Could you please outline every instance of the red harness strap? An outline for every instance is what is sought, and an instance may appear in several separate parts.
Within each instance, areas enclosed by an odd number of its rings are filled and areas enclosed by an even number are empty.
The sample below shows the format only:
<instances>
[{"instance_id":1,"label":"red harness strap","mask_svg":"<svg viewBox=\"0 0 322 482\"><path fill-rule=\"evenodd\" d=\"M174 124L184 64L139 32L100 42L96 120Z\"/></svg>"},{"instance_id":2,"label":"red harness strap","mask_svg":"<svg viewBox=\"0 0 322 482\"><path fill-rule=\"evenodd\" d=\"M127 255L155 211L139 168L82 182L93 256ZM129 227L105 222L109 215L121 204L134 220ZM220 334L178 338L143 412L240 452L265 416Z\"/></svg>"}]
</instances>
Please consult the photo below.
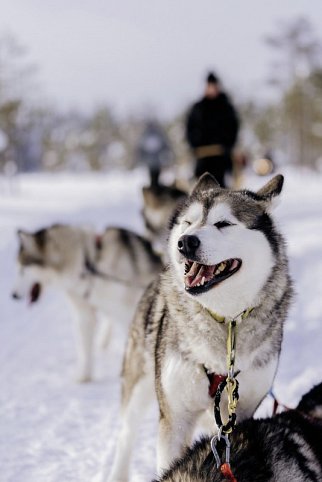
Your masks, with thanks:
<instances>
[{"instance_id":1,"label":"red harness strap","mask_svg":"<svg viewBox=\"0 0 322 482\"><path fill-rule=\"evenodd\" d=\"M219 375L215 373L207 373L207 376L209 381L209 385L208 392L210 397L214 398L216 394L219 384L225 380L226 380L227 376L228 375Z\"/></svg>"},{"instance_id":2,"label":"red harness strap","mask_svg":"<svg viewBox=\"0 0 322 482\"><path fill-rule=\"evenodd\" d=\"M228 482L237 482L237 480L233 474L230 465L227 463L225 463L221 465L220 470L223 475Z\"/></svg>"},{"instance_id":3,"label":"red harness strap","mask_svg":"<svg viewBox=\"0 0 322 482\"><path fill-rule=\"evenodd\" d=\"M279 403L275 397L274 396L273 404L273 408L272 413L273 411L272 415L276 415L277 413L278 408L280 404Z\"/></svg>"},{"instance_id":4,"label":"red harness strap","mask_svg":"<svg viewBox=\"0 0 322 482\"><path fill-rule=\"evenodd\" d=\"M293 410L295 410L279 402L274 393L271 389L269 393L272 396L273 400L273 405L272 414L273 416L276 415L279 408L280 407L281 407L286 411Z\"/></svg>"}]
</instances>

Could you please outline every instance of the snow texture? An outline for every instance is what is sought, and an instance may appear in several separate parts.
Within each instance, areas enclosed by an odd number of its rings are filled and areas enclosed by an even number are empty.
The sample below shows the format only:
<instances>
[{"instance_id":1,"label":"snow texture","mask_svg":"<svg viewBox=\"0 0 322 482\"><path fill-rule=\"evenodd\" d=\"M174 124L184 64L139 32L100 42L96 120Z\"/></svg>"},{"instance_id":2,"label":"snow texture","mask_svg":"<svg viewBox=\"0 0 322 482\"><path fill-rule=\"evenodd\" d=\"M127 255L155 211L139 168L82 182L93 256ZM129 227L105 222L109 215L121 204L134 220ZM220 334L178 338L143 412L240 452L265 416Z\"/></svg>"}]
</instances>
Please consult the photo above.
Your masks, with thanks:
<instances>
[{"instance_id":1,"label":"snow texture","mask_svg":"<svg viewBox=\"0 0 322 482\"><path fill-rule=\"evenodd\" d=\"M141 171L93 175L48 175L36 174L19 176L10 185L6 179L0 177L0 267L1 312L0 331L1 342L0 359L0 446L0 482L103 482L111 464L120 420L119 415L120 386L119 374L125 335L118 331L107 351L96 350L95 382L80 385L73 381L76 354L72 321L64 299L56 292L45 292L40 302L30 307L25 302L15 303L10 296L14 276L17 245L16 228L34 230L58 221L93 226L99 231L108 225L125 226L142 233L143 225L140 216L141 199L140 188L147 179ZM294 406L305 391L322 380L322 302L321 297L322 257L322 176L304 171L285 170L285 189L275 215L288 242L292 275L297 295L286 325L282 355L274 389L279 399L287 405ZM131 482L151 480L155 474L155 457L157 409L154 405L138 434L131 472ZM248 188L257 188L266 181L249 175L245 183ZM269 414L272 402L267 398L257 412L260 416Z\"/></svg>"}]
</instances>

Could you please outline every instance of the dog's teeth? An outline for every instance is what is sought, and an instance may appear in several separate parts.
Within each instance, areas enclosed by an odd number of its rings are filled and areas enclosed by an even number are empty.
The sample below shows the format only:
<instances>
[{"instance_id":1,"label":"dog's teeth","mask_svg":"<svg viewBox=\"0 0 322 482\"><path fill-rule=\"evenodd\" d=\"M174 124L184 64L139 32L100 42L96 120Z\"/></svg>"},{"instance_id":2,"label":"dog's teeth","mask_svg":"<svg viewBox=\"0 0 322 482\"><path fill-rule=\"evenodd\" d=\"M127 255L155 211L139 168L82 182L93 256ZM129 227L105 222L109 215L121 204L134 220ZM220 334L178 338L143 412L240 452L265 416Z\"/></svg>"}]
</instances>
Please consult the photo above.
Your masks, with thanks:
<instances>
[{"instance_id":1,"label":"dog's teeth","mask_svg":"<svg viewBox=\"0 0 322 482\"><path fill-rule=\"evenodd\" d=\"M214 270L214 275L218 275L223 271L224 271L226 267L226 263L225 262L221 262L223 263L220 263L220 265L217 265L215 271Z\"/></svg>"},{"instance_id":2,"label":"dog's teeth","mask_svg":"<svg viewBox=\"0 0 322 482\"><path fill-rule=\"evenodd\" d=\"M201 285L204 285L205 281L205 277L203 276L201 281Z\"/></svg>"}]
</instances>

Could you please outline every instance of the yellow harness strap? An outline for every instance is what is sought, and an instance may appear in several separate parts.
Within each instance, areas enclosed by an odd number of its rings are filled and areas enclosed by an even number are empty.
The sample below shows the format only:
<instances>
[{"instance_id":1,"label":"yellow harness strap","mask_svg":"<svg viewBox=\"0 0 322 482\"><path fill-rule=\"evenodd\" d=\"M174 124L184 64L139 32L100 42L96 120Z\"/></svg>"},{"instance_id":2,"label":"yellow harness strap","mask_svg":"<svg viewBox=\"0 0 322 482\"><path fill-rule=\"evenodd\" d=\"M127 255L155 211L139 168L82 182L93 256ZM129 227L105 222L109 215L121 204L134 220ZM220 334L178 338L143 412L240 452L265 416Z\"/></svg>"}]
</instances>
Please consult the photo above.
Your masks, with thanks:
<instances>
[{"instance_id":1,"label":"yellow harness strap","mask_svg":"<svg viewBox=\"0 0 322 482\"><path fill-rule=\"evenodd\" d=\"M207 311L213 319L219 323L223 323L228 322L234 320L238 321L238 318L242 319L242 320L248 317L251 312L252 312L254 308L253 307L249 307L251 308L248 308L238 315L232 319L226 319L226 317L220 315L212 310L206 309Z\"/></svg>"}]
</instances>

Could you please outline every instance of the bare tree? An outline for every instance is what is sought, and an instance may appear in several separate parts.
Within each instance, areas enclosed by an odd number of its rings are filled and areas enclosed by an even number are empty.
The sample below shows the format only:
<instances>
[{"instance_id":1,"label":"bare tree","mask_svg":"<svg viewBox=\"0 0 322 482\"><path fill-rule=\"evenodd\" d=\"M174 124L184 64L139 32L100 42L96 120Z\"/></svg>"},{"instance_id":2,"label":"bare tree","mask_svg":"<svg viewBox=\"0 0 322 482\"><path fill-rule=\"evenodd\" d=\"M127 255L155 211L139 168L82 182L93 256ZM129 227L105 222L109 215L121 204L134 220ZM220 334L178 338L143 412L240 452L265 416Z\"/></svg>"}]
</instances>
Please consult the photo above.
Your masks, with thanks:
<instances>
[{"instance_id":1,"label":"bare tree","mask_svg":"<svg viewBox=\"0 0 322 482\"><path fill-rule=\"evenodd\" d=\"M0 37L0 128L3 138L7 139L0 153L0 167L2 167L9 161L22 165L25 160L22 155L25 146L23 146L25 139L24 135L31 120L31 108L34 89L34 80L35 66L28 61L26 49L10 34L5 34Z\"/></svg>"},{"instance_id":2,"label":"bare tree","mask_svg":"<svg viewBox=\"0 0 322 482\"><path fill-rule=\"evenodd\" d=\"M315 106L317 89L312 83L312 75L322 67L322 53L321 42L308 19L301 17L287 23L279 21L277 32L265 37L265 42L274 54L274 59L268 81L278 92L278 101L276 113L281 119L281 130L277 141L286 152L290 161L299 164L314 164L316 157L316 149L312 149L312 127L322 115L318 112Z\"/></svg>"}]
</instances>

